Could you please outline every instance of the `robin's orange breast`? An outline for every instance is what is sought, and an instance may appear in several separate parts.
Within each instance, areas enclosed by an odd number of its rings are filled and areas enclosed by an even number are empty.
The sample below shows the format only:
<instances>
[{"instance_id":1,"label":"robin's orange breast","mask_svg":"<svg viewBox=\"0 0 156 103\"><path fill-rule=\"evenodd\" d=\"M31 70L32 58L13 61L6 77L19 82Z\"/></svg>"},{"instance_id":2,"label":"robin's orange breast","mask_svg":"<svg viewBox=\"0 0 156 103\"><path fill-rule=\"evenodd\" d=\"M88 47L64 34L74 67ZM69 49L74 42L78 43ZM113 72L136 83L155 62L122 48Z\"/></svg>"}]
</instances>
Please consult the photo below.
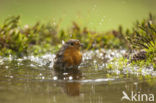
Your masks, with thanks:
<instances>
[{"instance_id":1,"label":"robin's orange breast","mask_svg":"<svg viewBox=\"0 0 156 103\"><path fill-rule=\"evenodd\" d=\"M82 55L79 49L74 48L70 47L68 48L64 51L63 57L63 61L68 65L66 66L70 66L79 65L81 63L82 59Z\"/></svg>"}]
</instances>

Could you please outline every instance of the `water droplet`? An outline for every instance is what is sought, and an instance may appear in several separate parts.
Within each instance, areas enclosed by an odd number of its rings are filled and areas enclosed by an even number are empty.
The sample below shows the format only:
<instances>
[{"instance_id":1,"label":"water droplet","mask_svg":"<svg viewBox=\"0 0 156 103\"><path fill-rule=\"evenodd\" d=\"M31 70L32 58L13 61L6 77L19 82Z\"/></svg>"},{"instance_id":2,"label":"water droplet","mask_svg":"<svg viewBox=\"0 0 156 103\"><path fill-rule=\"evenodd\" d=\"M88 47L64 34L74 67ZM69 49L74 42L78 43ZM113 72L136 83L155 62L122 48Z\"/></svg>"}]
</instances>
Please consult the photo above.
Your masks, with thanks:
<instances>
[{"instance_id":1,"label":"water droplet","mask_svg":"<svg viewBox=\"0 0 156 103\"><path fill-rule=\"evenodd\" d=\"M13 76L10 76L10 78L13 78Z\"/></svg>"},{"instance_id":2,"label":"water droplet","mask_svg":"<svg viewBox=\"0 0 156 103\"><path fill-rule=\"evenodd\" d=\"M58 78L59 77L55 76L54 75L53 80L57 80Z\"/></svg>"},{"instance_id":3,"label":"water droplet","mask_svg":"<svg viewBox=\"0 0 156 103\"><path fill-rule=\"evenodd\" d=\"M42 75L42 79L45 79L44 75L43 77Z\"/></svg>"},{"instance_id":4,"label":"water droplet","mask_svg":"<svg viewBox=\"0 0 156 103\"><path fill-rule=\"evenodd\" d=\"M69 80L72 80L74 78L71 76L70 75Z\"/></svg>"}]
</instances>

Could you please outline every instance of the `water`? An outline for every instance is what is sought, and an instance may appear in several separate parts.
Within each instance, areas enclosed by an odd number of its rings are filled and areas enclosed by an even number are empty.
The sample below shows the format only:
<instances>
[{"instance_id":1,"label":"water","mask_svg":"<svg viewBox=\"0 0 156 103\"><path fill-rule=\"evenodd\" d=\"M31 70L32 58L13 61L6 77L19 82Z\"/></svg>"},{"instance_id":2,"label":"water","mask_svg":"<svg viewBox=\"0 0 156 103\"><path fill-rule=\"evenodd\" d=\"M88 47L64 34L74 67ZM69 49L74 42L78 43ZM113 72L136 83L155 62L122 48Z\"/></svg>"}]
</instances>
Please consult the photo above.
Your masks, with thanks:
<instances>
[{"instance_id":1,"label":"water","mask_svg":"<svg viewBox=\"0 0 156 103\"><path fill-rule=\"evenodd\" d=\"M53 68L52 68L55 55L51 54L46 54L42 56L38 57L32 56L24 57L20 59L13 59L11 55L9 58L0 58L0 103L122 103L121 99L123 95L123 90L130 96L132 91L136 93L141 95L143 93L148 94L152 94L156 95L156 86L155 73L152 67L143 69L138 74L137 69L138 69L137 65L132 71L132 67L123 63L122 62L122 66L124 69L119 68L121 64L118 60L127 51L123 50L100 50L95 51L83 52L83 61L78 70L73 71L75 72L61 74L54 72ZM110 64L113 64L113 69L108 68ZM129 101L123 100L127 103Z\"/></svg>"}]
</instances>

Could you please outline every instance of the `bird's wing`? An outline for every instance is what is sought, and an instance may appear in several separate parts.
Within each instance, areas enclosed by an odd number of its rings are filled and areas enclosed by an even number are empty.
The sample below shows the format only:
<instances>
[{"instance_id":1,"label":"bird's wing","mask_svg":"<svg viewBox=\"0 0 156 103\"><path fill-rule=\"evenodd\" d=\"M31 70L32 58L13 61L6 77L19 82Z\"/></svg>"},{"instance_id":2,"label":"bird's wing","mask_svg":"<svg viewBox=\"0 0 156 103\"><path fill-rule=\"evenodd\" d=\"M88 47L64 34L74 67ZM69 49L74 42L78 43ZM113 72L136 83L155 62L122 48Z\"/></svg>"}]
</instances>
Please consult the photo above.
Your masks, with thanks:
<instances>
[{"instance_id":1,"label":"bird's wing","mask_svg":"<svg viewBox=\"0 0 156 103\"><path fill-rule=\"evenodd\" d=\"M63 56L65 49L64 45L56 54L55 60L55 64L62 64L63 62Z\"/></svg>"}]
</instances>

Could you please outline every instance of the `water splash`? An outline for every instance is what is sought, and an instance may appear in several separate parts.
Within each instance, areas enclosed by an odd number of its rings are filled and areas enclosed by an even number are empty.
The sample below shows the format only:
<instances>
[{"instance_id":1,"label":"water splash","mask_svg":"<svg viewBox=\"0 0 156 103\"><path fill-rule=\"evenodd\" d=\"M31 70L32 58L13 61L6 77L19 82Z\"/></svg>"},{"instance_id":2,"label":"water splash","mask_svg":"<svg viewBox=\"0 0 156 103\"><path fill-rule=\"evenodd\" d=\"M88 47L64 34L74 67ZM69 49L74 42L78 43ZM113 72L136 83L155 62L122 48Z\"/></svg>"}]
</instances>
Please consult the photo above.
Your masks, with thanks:
<instances>
[{"instance_id":1,"label":"water splash","mask_svg":"<svg viewBox=\"0 0 156 103\"><path fill-rule=\"evenodd\" d=\"M138 76L141 75L143 76L150 75L154 77L156 77L156 70L155 72L153 66L145 67L144 66L140 69L137 65L133 66L124 61L120 62L122 61L120 60L126 52L126 50L110 50L100 49L102 50L88 51L83 53L83 59L81 64L79 67L79 68L82 72L84 77L82 78L81 82L101 82L115 80L122 74L125 75L130 74ZM21 58L15 59L10 55L8 58L0 58L0 62L1 68L5 68L6 72L5 76L10 78L12 79L18 77L15 75L20 75L22 74L14 74L14 70L19 70L19 72L23 73L22 75L22 79L24 77L29 77L29 78L45 80L49 79L58 80L58 77L53 75L52 70L51 70L54 64L54 62L55 54L46 54L42 56L29 56ZM73 77L68 77L68 79L66 78L63 79L67 80L73 80ZM111 77L109 80L107 75L113 75ZM109 68L110 64L113 67ZM111 74L116 74L114 75Z\"/></svg>"}]
</instances>

